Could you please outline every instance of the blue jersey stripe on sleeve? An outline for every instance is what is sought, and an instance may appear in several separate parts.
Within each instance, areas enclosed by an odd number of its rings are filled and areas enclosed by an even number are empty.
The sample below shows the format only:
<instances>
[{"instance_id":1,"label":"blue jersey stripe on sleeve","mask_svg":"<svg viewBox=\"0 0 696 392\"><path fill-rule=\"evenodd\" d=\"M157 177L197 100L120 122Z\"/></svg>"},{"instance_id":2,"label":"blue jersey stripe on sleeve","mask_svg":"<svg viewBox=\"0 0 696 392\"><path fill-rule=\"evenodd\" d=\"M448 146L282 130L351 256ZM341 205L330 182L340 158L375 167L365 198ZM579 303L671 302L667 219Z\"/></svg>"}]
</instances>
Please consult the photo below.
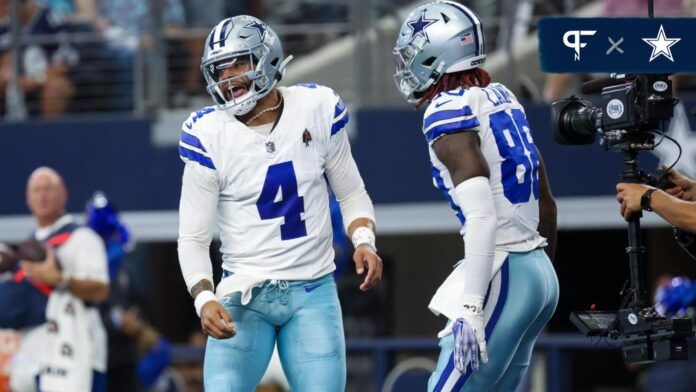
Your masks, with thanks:
<instances>
[{"instance_id":1,"label":"blue jersey stripe on sleeve","mask_svg":"<svg viewBox=\"0 0 696 392\"><path fill-rule=\"evenodd\" d=\"M184 143L191 146L196 148L204 152L208 152L207 151L197 137L186 132L182 130L180 136L180 140Z\"/></svg>"},{"instance_id":2,"label":"blue jersey stripe on sleeve","mask_svg":"<svg viewBox=\"0 0 696 392\"><path fill-rule=\"evenodd\" d=\"M473 114L471 109L469 106L465 106L460 109L446 110L439 111L432 114L425 118L423 125L423 129L426 130L433 124L440 121L451 119L464 116L470 116Z\"/></svg>"},{"instance_id":3,"label":"blue jersey stripe on sleeve","mask_svg":"<svg viewBox=\"0 0 696 392\"><path fill-rule=\"evenodd\" d=\"M335 107L334 116L334 120L340 116L343 111L345 111L345 105L340 97Z\"/></svg>"},{"instance_id":4,"label":"blue jersey stripe on sleeve","mask_svg":"<svg viewBox=\"0 0 696 392\"><path fill-rule=\"evenodd\" d=\"M346 125L349 120L349 114L345 111L345 115L339 120L334 123L331 128L331 135L333 135L340 131Z\"/></svg>"},{"instance_id":5,"label":"blue jersey stripe on sleeve","mask_svg":"<svg viewBox=\"0 0 696 392\"><path fill-rule=\"evenodd\" d=\"M430 166L432 167L432 173L435 183L437 187L443 194L448 201L451 207L454 211L462 226L464 226L466 220L460 207L456 205L454 201L449 192L451 190L446 186L440 171L434 166Z\"/></svg>"},{"instance_id":6,"label":"blue jersey stripe on sleeve","mask_svg":"<svg viewBox=\"0 0 696 392\"><path fill-rule=\"evenodd\" d=\"M186 148L180 145L179 148L179 152L180 156L196 162L204 166L214 170L216 169L211 159L202 154L192 150Z\"/></svg>"},{"instance_id":7,"label":"blue jersey stripe on sleeve","mask_svg":"<svg viewBox=\"0 0 696 392\"><path fill-rule=\"evenodd\" d=\"M478 127L480 124L476 118L470 118L470 119L448 123L433 127L425 135L426 139L428 143L429 143L446 134L457 132Z\"/></svg>"}]
</instances>

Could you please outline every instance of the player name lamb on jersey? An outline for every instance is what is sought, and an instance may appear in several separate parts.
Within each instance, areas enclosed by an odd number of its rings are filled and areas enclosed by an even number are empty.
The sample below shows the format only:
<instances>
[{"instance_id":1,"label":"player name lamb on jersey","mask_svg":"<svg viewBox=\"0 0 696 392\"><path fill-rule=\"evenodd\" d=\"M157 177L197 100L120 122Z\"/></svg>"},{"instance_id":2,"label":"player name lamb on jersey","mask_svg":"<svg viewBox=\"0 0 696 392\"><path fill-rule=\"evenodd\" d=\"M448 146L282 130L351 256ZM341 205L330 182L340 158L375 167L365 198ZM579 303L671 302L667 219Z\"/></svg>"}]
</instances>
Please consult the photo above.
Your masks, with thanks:
<instances>
[{"instance_id":1,"label":"player name lamb on jersey","mask_svg":"<svg viewBox=\"0 0 696 392\"><path fill-rule=\"evenodd\" d=\"M545 239L537 233L539 218L539 160L529 125L522 107L513 94L502 84L494 83L485 88L473 87L467 89L461 88L441 93L433 99L424 116L423 131L429 146L434 185L442 191L462 225L462 233L466 226L466 220L452 195L454 185L448 170L435 154L432 145L442 136L457 132L478 132L481 142L481 150L489 167L491 188L493 192L498 220L496 246L498 250L521 252L535 249L545 243Z\"/></svg>"},{"instance_id":2,"label":"player name lamb on jersey","mask_svg":"<svg viewBox=\"0 0 696 392\"><path fill-rule=\"evenodd\" d=\"M209 173L219 185L219 218L224 268L232 272L274 279L312 279L326 274L334 270L331 227L324 167L332 140L345 126L349 118L344 103L331 89L313 84L278 88L284 99L281 117L270 135L259 134L214 108L206 108L192 114L182 127L179 154L185 162Z\"/></svg>"}]
</instances>

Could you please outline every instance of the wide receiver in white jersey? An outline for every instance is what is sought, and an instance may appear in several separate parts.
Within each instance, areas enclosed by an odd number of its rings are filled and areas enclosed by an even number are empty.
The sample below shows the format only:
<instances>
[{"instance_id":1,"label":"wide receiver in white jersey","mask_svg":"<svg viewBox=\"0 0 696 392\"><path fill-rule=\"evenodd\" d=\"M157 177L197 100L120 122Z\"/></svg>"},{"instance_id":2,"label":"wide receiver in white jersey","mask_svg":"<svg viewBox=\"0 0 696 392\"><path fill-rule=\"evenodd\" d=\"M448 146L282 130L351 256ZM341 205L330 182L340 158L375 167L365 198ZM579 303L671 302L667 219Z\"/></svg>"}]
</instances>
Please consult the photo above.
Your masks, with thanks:
<instances>
[{"instance_id":1,"label":"wide receiver in white jersey","mask_svg":"<svg viewBox=\"0 0 696 392\"><path fill-rule=\"evenodd\" d=\"M490 83L490 76L479 67L485 60L484 37L480 20L470 9L453 1L437 1L415 8L402 25L394 50L396 65L395 81L401 94L413 105L428 105L423 122L423 130L430 154L434 185L443 192L460 221L466 255L437 291L429 306L432 311L449 319L445 329L439 333L441 352L437 367L429 382L429 391L514 391L528 367L535 340L555 310L558 298L558 279L544 248L552 257L555 238L555 205L549 189L544 167L534 141L522 107L511 92L502 84Z\"/></svg>"},{"instance_id":2,"label":"wide receiver in white jersey","mask_svg":"<svg viewBox=\"0 0 696 392\"><path fill-rule=\"evenodd\" d=\"M340 306L332 273L334 269L328 186L332 188L341 207L347 231L355 247L354 259L358 274L367 273L360 289L367 290L381 280L382 262L376 254L373 207L352 156L345 128L349 116L342 101L331 89L312 84L276 88L287 62L277 35L263 22L251 16L237 16L220 21L207 38L201 69L216 105L193 113L182 125L179 152L185 163L181 197L178 248L181 269L201 320L202 329L209 337L205 354L204 381L206 391L252 391L265 371L276 342L284 370L293 391L344 391L346 379L345 345ZM223 277L214 294L209 247L216 215L222 244Z\"/></svg>"}]
</instances>

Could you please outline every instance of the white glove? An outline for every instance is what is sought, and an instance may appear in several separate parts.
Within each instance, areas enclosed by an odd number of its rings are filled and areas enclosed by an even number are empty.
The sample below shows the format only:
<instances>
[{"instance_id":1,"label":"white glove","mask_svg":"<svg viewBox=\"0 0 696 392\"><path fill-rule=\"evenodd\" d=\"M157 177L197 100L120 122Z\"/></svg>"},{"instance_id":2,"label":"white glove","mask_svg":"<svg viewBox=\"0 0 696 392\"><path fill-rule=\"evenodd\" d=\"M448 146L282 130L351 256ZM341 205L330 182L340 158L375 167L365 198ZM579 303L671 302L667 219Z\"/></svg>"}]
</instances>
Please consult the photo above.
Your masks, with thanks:
<instances>
[{"instance_id":1,"label":"white glove","mask_svg":"<svg viewBox=\"0 0 696 392\"><path fill-rule=\"evenodd\" d=\"M464 305L465 309L473 308L473 311L464 311L444 329L438 333L438 338L442 338L454 333L454 364L457 370L464 375L468 365L471 364L472 371L478 371L479 367L479 355L482 363L487 363L488 359L485 335L485 325L481 306L474 306Z\"/></svg>"}]
</instances>

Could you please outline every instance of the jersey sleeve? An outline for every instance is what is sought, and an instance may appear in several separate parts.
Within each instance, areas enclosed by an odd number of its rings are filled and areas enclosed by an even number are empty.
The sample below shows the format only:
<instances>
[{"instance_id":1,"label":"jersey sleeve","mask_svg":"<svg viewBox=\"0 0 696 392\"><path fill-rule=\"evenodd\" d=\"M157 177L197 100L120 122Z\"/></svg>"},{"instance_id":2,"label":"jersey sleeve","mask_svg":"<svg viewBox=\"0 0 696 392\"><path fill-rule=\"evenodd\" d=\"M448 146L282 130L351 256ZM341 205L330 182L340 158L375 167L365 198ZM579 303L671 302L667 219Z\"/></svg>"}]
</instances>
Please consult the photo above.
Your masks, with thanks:
<instances>
[{"instance_id":1,"label":"jersey sleeve","mask_svg":"<svg viewBox=\"0 0 696 392\"><path fill-rule=\"evenodd\" d=\"M103 241L94 231L86 227L79 227L72 235L69 242L64 246L74 248L74 260L72 260L72 271L69 271L74 278L94 280L104 283L109 283L107 255Z\"/></svg>"},{"instance_id":2,"label":"jersey sleeve","mask_svg":"<svg viewBox=\"0 0 696 392\"><path fill-rule=\"evenodd\" d=\"M322 110L327 111L325 115L329 118L329 136L332 140L334 136L344 129L349 120L349 114L343 101L339 95L331 88L323 86L315 85L321 94L321 99L325 102L321 104Z\"/></svg>"},{"instance_id":3,"label":"jersey sleeve","mask_svg":"<svg viewBox=\"0 0 696 392\"><path fill-rule=\"evenodd\" d=\"M186 121L182 125L179 143L179 154L181 159L186 163L190 162L214 171L216 168L208 151L201 140L200 134L197 129L196 121L211 110L203 110L192 113Z\"/></svg>"},{"instance_id":4,"label":"jersey sleeve","mask_svg":"<svg viewBox=\"0 0 696 392\"><path fill-rule=\"evenodd\" d=\"M209 250L210 243L212 239L219 194L219 185L217 176L212 171L190 160L185 166L182 181L182 187L179 211L178 255L182 274L189 290L202 279L208 279L212 284L213 280L212 267Z\"/></svg>"},{"instance_id":5,"label":"jersey sleeve","mask_svg":"<svg viewBox=\"0 0 696 392\"><path fill-rule=\"evenodd\" d=\"M479 96L477 89L461 89L450 92L445 92L438 95L433 100L428 107L425 113L423 123L423 132L428 143L431 144L439 138L448 134L466 131L479 131L480 123L477 117Z\"/></svg>"},{"instance_id":6,"label":"jersey sleeve","mask_svg":"<svg viewBox=\"0 0 696 392\"><path fill-rule=\"evenodd\" d=\"M367 192L363 181L351 152L350 144L346 132L341 132L330 139L329 154L326 163L325 170L326 176L340 206L343 217L344 227L346 231L350 225L355 219L362 218L367 218L375 223L374 208L372 202Z\"/></svg>"},{"instance_id":7,"label":"jersey sleeve","mask_svg":"<svg viewBox=\"0 0 696 392\"><path fill-rule=\"evenodd\" d=\"M331 136L335 135L343 129L344 129L349 120L349 115L346 107L342 99L334 92L333 93L336 99L335 102L334 109L331 126Z\"/></svg>"}]
</instances>

